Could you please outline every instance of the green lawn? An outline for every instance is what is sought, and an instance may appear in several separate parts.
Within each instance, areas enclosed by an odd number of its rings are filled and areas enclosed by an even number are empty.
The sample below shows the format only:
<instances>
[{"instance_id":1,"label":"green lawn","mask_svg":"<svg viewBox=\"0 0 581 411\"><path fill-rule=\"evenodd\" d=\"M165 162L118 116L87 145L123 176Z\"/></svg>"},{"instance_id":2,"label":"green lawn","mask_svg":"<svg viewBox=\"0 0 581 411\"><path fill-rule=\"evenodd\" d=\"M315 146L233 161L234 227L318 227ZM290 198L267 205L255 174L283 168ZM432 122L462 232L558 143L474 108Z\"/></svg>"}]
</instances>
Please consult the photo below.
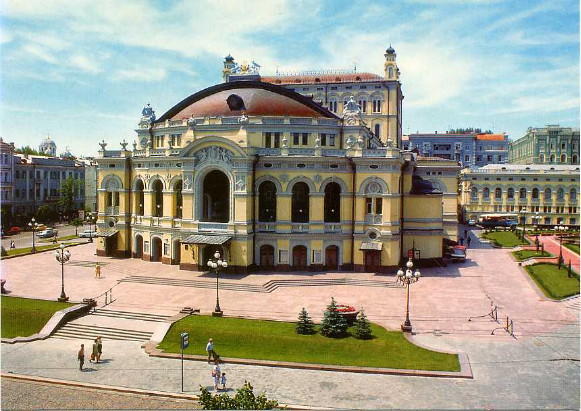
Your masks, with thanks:
<instances>
[{"instance_id":1,"label":"green lawn","mask_svg":"<svg viewBox=\"0 0 581 411\"><path fill-rule=\"evenodd\" d=\"M19 336L26 337L39 332L53 315L57 311L75 305L68 303L63 303L52 301L28 299L15 297L2 296L1 301L1 338L13 338Z\"/></svg>"},{"instance_id":2,"label":"green lawn","mask_svg":"<svg viewBox=\"0 0 581 411\"><path fill-rule=\"evenodd\" d=\"M580 290L580 282L578 276L574 276L570 278L567 277L567 268L565 267L559 270L557 264L543 263L535 264L525 267L527 271L538 285L548 297L556 299L562 299L574 295L579 294Z\"/></svg>"},{"instance_id":3,"label":"green lawn","mask_svg":"<svg viewBox=\"0 0 581 411\"><path fill-rule=\"evenodd\" d=\"M78 238L78 235L67 235L69 236L57 237L57 242L60 241L68 240ZM39 239L38 242L45 243L49 242L53 242L53 239L51 238L49 239Z\"/></svg>"},{"instance_id":4,"label":"green lawn","mask_svg":"<svg viewBox=\"0 0 581 411\"><path fill-rule=\"evenodd\" d=\"M567 248L577 254L580 254L580 246L575 244L571 244L563 243L563 246Z\"/></svg>"},{"instance_id":5,"label":"green lawn","mask_svg":"<svg viewBox=\"0 0 581 411\"><path fill-rule=\"evenodd\" d=\"M6 251L8 256L18 255L30 253L32 248L33 247L24 247L26 248L8 249ZM35 245L35 247L37 251L42 251L47 250L56 249L60 247L60 244L56 243L58 244L42 245ZM77 243L65 243L65 245L68 245L75 244Z\"/></svg>"},{"instance_id":6,"label":"green lawn","mask_svg":"<svg viewBox=\"0 0 581 411\"><path fill-rule=\"evenodd\" d=\"M492 241L498 246L503 247L514 247L520 245L527 245L530 243L525 239L524 241L519 238L516 234L510 231L498 231L496 232L491 232L486 234L485 233L483 237Z\"/></svg>"},{"instance_id":7,"label":"green lawn","mask_svg":"<svg viewBox=\"0 0 581 411\"><path fill-rule=\"evenodd\" d=\"M529 258L536 257L550 257L553 255L552 254L546 251L542 252L543 251L529 250L522 250L518 251L512 253L518 261L522 261Z\"/></svg>"},{"instance_id":8,"label":"green lawn","mask_svg":"<svg viewBox=\"0 0 581 411\"><path fill-rule=\"evenodd\" d=\"M402 332L388 331L379 326L372 324L374 338L370 340L358 340L351 336L340 339L327 338L319 334L311 335L299 335L295 333L295 323L203 316L188 316L173 325L164 339L158 347L167 352L180 353L180 333L189 332L189 346L184 352L188 354L206 355L205 348L208 338L213 338L216 352L221 356L225 357L325 364L407 369L460 371L458 355L432 351L413 345L405 339Z\"/></svg>"}]
</instances>

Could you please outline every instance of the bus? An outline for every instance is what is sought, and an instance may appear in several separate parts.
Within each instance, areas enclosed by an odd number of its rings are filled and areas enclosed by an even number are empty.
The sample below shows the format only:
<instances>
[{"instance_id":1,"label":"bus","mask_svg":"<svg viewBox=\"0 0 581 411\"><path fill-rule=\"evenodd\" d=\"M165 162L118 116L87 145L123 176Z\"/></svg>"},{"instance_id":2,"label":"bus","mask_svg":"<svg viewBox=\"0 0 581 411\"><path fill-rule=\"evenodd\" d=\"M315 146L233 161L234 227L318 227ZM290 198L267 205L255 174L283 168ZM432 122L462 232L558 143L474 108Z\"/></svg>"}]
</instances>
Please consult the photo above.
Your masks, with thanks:
<instances>
[{"instance_id":1,"label":"bus","mask_svg":"<svg viewBox=\"0 0 581 411\"><path fill-rule=\"evenodd\" d=\"M518 225L517 218L517 214L484 214L480 216L478 224L484 228L507 227L514 227Z\"/></svg>"}]
</instances>

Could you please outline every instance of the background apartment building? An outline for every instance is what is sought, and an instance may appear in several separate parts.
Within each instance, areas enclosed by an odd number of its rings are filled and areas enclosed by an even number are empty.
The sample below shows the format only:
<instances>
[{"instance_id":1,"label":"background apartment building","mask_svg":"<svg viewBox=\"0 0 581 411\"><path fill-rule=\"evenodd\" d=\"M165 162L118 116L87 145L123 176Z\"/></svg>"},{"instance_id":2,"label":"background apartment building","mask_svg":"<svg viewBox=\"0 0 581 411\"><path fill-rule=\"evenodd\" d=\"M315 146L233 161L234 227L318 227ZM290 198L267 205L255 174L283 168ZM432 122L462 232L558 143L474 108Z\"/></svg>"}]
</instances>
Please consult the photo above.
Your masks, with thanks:
<instances>
[{"instance_id":1,"label":"background apartment building","mask_svg":"<svg viewBox=\"0 0 581 411\"><path fill-rule=\"evenodd\" d=\"M524 136L509 144L509 162L515 164L566 164L579 165L579 146L580 132L576 129L554 125L548 125L543 128L529 128Z\"/></svg>"}]
</instances>

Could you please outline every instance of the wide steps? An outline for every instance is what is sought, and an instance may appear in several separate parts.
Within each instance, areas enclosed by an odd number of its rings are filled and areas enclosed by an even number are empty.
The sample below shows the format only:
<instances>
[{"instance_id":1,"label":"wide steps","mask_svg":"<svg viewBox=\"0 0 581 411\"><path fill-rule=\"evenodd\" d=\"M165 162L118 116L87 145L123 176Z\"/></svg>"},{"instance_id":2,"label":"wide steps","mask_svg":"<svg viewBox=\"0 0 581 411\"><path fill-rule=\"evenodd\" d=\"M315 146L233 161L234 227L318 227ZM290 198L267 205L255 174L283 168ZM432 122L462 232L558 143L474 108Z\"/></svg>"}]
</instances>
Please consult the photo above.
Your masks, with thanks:
<instances>
[{"instance_id":1,"label":"wide steps","mask_svg":"<svg viewBox=\"0 0 581 411\"><path fill-rule=\"evenodd\" d=\"M87 339L91 340L99 336L103 337L105 339L113 340L136 341L143 342L149 340L154 332L131 330L82 324L68 323L62 327L51 336L52 337L67 339Z\"/></svg>"},{"instance_id":2,"label":"wide steps","mask_svg":"<svg viewBox=\"0 0 581 411\"><path fill-rule=\"evenodd\" d=\"M170 317L169 316L154 314L133 312L121 311L105 309L98 309L90 314L94 316L107 317L118 318L132 320L136 320L152 322L163 322L167 321Z\"/></svg>"},{"instance_id":3,"label":"wide steps","mask_svg":"<svg viewBox=\"0 0 581 411\"><path fill-rule=\"evenodd\" d=\"M216 288L216 283L213 281L205 281L181 279L164 278L158 277L134 276L129 276L120 281L124 282L137 283L155 285L161 285L185 287L199 288L212 289ZM236 291L255 292L264 292L261 286L257 285L233 283L225 281L220 281L219 285L220 289Z\"/></svg>"}]
</instances>

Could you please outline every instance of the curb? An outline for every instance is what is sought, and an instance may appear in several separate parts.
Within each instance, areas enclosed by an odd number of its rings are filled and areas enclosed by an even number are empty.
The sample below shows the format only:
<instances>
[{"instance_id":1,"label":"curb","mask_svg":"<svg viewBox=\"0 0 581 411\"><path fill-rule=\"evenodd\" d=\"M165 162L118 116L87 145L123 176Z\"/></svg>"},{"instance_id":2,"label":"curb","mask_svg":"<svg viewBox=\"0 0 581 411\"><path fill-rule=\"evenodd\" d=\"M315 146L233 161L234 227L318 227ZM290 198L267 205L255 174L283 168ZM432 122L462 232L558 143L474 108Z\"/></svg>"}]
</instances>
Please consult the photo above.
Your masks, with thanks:
<instances>
[{"instance_id":1,"label":"curb","mask_svg":"<svg viewBox=\"0 0 581 411\"><path fill-rule=\"evenodd\" d=\"M57 247L43 250L37 250L35 254L31 252L14 255L2 256L0 260L10 259L25 256L42 253L56 250L58 248L58 244ZM66 246L67 247L71 247L86 244L88 244L88 242L79 243L81 242L77 243L71 243ZM63 243L67 241L66 239Z\"/></svg>"}]
</instances>

